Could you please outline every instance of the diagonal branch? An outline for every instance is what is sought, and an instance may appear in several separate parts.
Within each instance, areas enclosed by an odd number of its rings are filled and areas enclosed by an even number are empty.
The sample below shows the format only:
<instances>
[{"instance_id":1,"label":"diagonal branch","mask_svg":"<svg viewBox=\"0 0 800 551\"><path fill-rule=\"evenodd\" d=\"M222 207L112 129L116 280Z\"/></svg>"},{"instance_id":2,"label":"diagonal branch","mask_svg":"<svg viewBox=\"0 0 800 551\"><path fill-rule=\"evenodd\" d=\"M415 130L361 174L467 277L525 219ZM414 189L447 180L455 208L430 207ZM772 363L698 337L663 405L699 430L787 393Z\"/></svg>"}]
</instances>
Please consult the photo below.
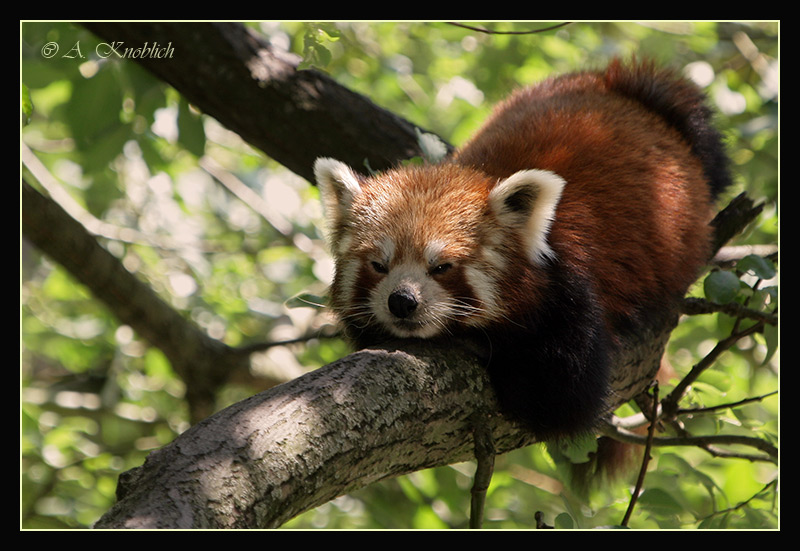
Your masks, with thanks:
<instances>
[{"instance_id":1,"label":"diagonal branch","mask_svg":"<svg viewBox=\"0 0 800 551\"><path fill-rule=\"evenodd\" d=\"M21 187L21 227L24 237L60 264L79 281L88 287L94 296L107 305L120 322L128 325L165 354L176 371L187 384L187 396L192 412L192 418L198 420L208 415L218 385L246 359L237 354L223 343L212 338L187 321L148 286L127 270L118 259L101 246L94 235L90 234L80 223L67 214L61 206L23 181Z\"/></svg>"},{"instance_id":2,"label":"diagonal branch","mask_svg":"<svg viewBox=\"0 0 800 551\"><path fill-rule=\"evenodd\" d=\"M740 339L763 330L763 322L759 322L743 330L733 333L724 339L720 340L714 348L696 364L692 368L688 374L682 378L682 379L662 402L663 414L666 418L674 418L678 410L678 403L687 391L688 388L698 379L700 375L714 363L722 353L728 350L737 343Z\"/></svg>"},{"instance_id":3,"label":"diagonal branch","mask_svg":"<svg viewBox=\"0 0 800 551\"><path fill-rule=\"evenodd\" d=\"M175 52L171 59L136 59L140 64L161 80L171 85L196 107L242 137L247 142L297 174L313 182L313 161L320 156L334 157L357 168L367 164L375 170L385 169L399 161L420 155L415 125L376 105L369 99L342 86L326 75L315 70L297 70L299 58L275 49L239 23L186 23L182 22L124 23L92 22L83 26L120 50L149 43L172 44Z\"/></svg>"},{"instance_id":4,"label":"diagonal branch","mask_svg":"<svg viewBox=\"0 0 800 551\"><path fill-rule=\"evenodd\" d=\"M95 525L99 528L274 528L301 512L376 481L425 468L469 459L472 454L472 411L495 406L485 372L462 345L445 352L420 345L398 350L362 351L234 405L199 423L166 447L151 454L143 466L124 474L118 489L119 502ZM531 442L529 437L499 416L493 415L487 421L499 454Z\"/></svg>"}]
</instances>

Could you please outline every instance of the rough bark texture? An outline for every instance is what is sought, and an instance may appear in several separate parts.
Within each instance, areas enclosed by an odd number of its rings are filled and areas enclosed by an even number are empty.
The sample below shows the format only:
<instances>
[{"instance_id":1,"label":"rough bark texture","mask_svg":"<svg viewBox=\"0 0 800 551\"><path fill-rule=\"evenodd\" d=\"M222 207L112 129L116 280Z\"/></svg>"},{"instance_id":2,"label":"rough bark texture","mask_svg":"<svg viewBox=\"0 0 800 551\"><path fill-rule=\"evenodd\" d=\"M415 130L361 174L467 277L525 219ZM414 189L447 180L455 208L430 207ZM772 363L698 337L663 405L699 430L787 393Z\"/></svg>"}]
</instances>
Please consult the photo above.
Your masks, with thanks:
<instances>
[{"instance_id":1,"label":"rough bark texture","mask_svg":"<svg viewBox=\"0 0 800 551\"><path fill-rule=\"evenodd\" d=\"M97 528L274 528L301 512L376 481L425 468L470 459L474 413L494 406L485 374L461 347L447 352L413 345L404 350L362 351L305 376L240 402L196 425L170 445L150 455L143 466L128 473L120 483L120 502L97 523ZM497 434L500 452L526 444L526 436L517 432L499 416L490 417Z\"/></svg>"},{"instance_id":2,"label":"rough bark texture","mask_svg":"<svg viewBox=\"0 0 800 551\"><path fill-rule=\"evenodd\" d=\"M160 79L176 88L187 100L275 160L306 179L313 182L313 161L320 156L331 156L363 170L365 161L375 170L387 169L399 160L420 155L414 125L377 106L367 98L339 85L325 74L312 70L297 70L298 59L266 44L242 25L231 23L177 23L87 23L83 25L121 51L126 47L140 47L146 43L172 44L174 51L173 59L141 59L137 61Z\"/></svg>"},{"instance_id":3,"label":"rough bark texture","mask_svg":"<svg viewBox=\"0 0 800 551\"><path fill-rule=\"evenodd\" d=\"M233 405L191 428L169 445L151 454L143 466L122 475L118 490L119 502L97 523L96 528L272 528L315 506L379 480L473 458L473 433L480 422L489 427L497 454L534 443L533 437L497 413L495 399L484 371L466 346L457 344L451 350L434 349L423 344L404 344L403 349L361 351L304 376ZM625 393L646 386L651 378L639 371L636 381L625 381ZM625 358L626 365L653 365L661 357L659 349L652 358ZM633 356L654 350L649 343L629 349ZM631 398L620 394L621 402Z\"/></svg>"}]
</instances>

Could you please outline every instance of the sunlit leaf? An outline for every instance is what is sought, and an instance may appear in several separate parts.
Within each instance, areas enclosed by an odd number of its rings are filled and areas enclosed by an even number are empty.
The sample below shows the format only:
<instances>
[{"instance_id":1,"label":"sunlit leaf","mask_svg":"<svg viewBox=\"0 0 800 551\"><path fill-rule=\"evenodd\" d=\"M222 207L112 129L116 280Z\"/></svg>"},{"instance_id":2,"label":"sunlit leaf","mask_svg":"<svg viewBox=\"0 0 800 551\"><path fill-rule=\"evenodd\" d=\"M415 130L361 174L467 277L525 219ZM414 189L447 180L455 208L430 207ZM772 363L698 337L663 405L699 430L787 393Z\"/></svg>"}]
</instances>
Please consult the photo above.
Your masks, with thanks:
<instances>
[{"instance_id":1,"label":"sunlit leaf","mask_svg":"<svg viewBox=\"0 0 800 551\"><path fill-rule=\"evenodd\" d=\"M737 269L742 272L750 272L762 279L768 280L776 276L776 272L774 265L763 257L756 255L748 255L737 263Z\"/></svg>"},{"instance_id":2,"label":"sunlit leaf","mask_svg":"<svg viewBox=\"0 0 800 551\"><path fill-rule=\"evenodd\" d=\"M731 272L719 270L713 272L706 277L704 283L704 290L706 298L712 302L719 304L726 304L734 300L739 293L740 285L738 277Z\"/></svg>"}]
</instances>

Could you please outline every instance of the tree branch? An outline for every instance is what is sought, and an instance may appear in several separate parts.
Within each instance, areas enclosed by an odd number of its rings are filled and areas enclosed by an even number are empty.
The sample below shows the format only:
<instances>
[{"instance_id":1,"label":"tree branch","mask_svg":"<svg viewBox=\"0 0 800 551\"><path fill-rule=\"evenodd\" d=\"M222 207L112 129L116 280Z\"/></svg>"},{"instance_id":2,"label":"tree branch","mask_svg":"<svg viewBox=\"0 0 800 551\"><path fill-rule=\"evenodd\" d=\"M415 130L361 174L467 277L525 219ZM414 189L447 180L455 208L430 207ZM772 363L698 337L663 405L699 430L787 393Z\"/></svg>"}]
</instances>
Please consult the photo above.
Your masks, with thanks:
<instances>
[{"instance_id":1,"label":"tree branch","mask_svg":"<svg viewBox=\"0 0 800 551\"><path fill-rule=\"evenodd\" d=\"M313 182L313 163L318 156L331 156L363 170L366 162L375 170L383 170L402 160L421 155L415 125L376 105L369 99L341 86L325 74L312 70L298 70L299 58L273 48L240 23L116 23L92 22L82 24L98 36L121 49L131 46L142 46L145 42L174 45L173 59L136 59L139 63L160 79L171 85L196 107L242 137L246 141L297 174Z\"/></svg>"},{"instance_id":2,"label":"tree branch","mask_svg":"<svg viewBox=\"0 0 800 551\"><path fill-rule=\"evenodd\" d=\"M558 29L571 24L571 22L566 22L553 25L544 28L520 31L502 31L492 30L481 27L454 22L450 22L448 24L481 33L499 35L526 35L543 33Z\"/></svg>"},{"instance_id":3,"label":"tree branch","mask_svg":"<svg viewBox=\"0 0 800 551\"><path fill-rule=\"evenodd\" d=\"M756 310L734 302L726 304L718 304L699 298L690 297L685 299L682 306L682 313L689 315L708 314L721 312L735 318L745 318L771 325L777 325L778 321L778 316L774 313Z\"/></svg>"},{"instance_id":4,"label":"tree branch","mask_svg":"<svg viewBox=\"0 0 800 551\"><path fill-rule=\"evenodd\" d=\"M216 389L229 373L236 370L247 358L233 353L233 349L207 335L185 319L150 288L127 270L120 261L99 244L97 240L81 224L71 217L52 199L41 194L23 180L21 184L21 227L23 235L38 248L60 264L80 282L87 286L95 297L107 305L121 323L127 324L165 354L178 374L187 384L187 396L194 419L198 420L210 414Z\"/></svg>"},{"instance_id":5,"label":"tree branch","mask_svg":"<svg viewBox=\"0 0 800 551\"><path fill-rule=\"evenodd\" d=\"M628 526L629 521L632 514L641 491L643 487L648 465L651 458L650 454L653 442L656 427L658 423L658 410L659 406L658 393L658 384L656 381L653 387L653 399L652 397L653 408L651 414L651 421L647 433L642 462L635 486L628 507L621 523L622 526Z\"/></svg>"},{"instance_id":6,"label":"tree branch","mask_svg":"<svg viewBox=\"0 0 800 551\"><path fill-rule=\"evenodd\" d=\"M742 338L763 330L763 323L759 322L745 329L730 335L724 339L718 342L716 346L704 357L696 364L692 368L688 374L682 379L662 402L663 414L667 419L674 418L677 414L679 402L688 389L698 378L701 374L713 364L722 353L729 349L734 345Z\"/></svg>"},{"instance_id":7,"label":"tree branch","mask_svg":"<svg viewBox=\"0 0 800 551\"><path fill-rule=\"evenodd\" d=\"M656 447L679 446L687 446L700 447L717 456L734 457L743 457L755 461L766 461L777 463L778 455L778 449L770 443L760 438L740 435L727 435L723 434L717 435L696 436L688 435L654 437L651 444ZM647 440L647 436L638 434L619 427L606 425L602 434L619 441L644 446ZM731 453L713 449L716 445L739 445L751 447L763 451L766 455L755 456Z\"/></svg>"},{"instance_id":8,"label":"tree branch","mask_svg":"<svg viewBox=\"0 0 800 551\"><path fill-rule=\"evenodd\" d=\"M398 350L362 351L306 375L235 404L195 426L166 447L151 454L144 465L126 474L120 481L117 504L95 525L99 528L274 528L305 510L376 481L425 468L469 459L472 455L472 412L495 405L486 373L462 345L446 352L421 345ZM498 415L486 417L499 454L529 443L531 438Z\"/></svg>"},{"instance_id":9,"label":"tree branch","mask_svg":"<svg viewBox=\"0 0 800 551\"><path fill-rule=\"evenodd\" d=\"M241 24L221 23L93 23L83 25L119 50L148 43L172 44L176 55L171 59L136 59L154 75L174 87L194 105L291 170L313 182L312 165L317 156L331 155L360 168L366 161L377 170L420 154L415 126L340 85L319 71L297 71L298 58L271 48ZM117 317L163 351L186 384L192 420L196 422L212 412L216 390L229 375L246 366L247 357L210 338L179 315L96 243L95 237L73 219L56 203L27 185L23 186L23 235L69 270L114 312ZM203 158L201 165L213 171L215 166Z\"/></svg>"}]
</instances>

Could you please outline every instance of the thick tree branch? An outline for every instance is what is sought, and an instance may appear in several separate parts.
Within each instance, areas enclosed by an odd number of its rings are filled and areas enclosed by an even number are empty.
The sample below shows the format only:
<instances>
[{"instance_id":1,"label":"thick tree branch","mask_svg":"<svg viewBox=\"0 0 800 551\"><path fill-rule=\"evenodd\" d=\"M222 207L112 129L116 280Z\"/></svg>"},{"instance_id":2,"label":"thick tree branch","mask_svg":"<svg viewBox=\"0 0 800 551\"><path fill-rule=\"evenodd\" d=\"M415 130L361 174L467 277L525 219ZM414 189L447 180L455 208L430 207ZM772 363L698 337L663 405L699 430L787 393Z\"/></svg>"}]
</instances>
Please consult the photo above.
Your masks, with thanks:
<instances>
[{"instance_id":1,"label":"thick tree branch","mask_svg":"<svg viewBox=\"0 0 800 551\"><path fill-rule=\"evenodd\" d=\"M178 437L173 443L150 455L145 465L123 475L118 490L119 502L98 522L97 527L275 527L305 510L380 479L474 457L473 436L477 430L489 430L497 454L533 443L531 436L496 413L496 403L486 375L468 343L454 342L448 351L428 343L405 343L396 351L362 351L223 410ZM653 314L649 325L623 337L625 342L614 364L613 388L617 405L628 401L649 386L658 368L666 342L677 321L677 311ZM754 208L742 209L743 198L736 199L736 215L720 214L721 218L739 220L740 229L752 219ZM489 426L476 426L476 416Z\"/></svg>"},{"instance_id":2,"label":"thick tree branch","mask_svg":"<svg viewBox=\"0 0 800 551\"><path fill-rule=\"evenodd\" d=\"M399 351L363 351L237 404L200 423L151 456L143 466L128 473L120 480L118 504L99 521L97 527L273 527L316 505L380 479L472 457L475 412L495 411L496 405L485 372L464 343L455 343L449 351L406 342ZM652 326L627 336L623 354L618 358L614 388L618 403L626 401L649 384L676 316L672 314L654 319ZM497 414L485 416L498 454L532 443L531 436Z\"/></svg>"},{"instance_id":3,"label":"thick tree branch","mask_svg":"<svg viewBox=\"0 0 800 551\"><path fill-rule=\"evenodd\" d=\"M328 154L360 168L367 162L376 170L420 154L414 125L379 107L366 98L343 87L325 75L314 71L297 71L297 58L271 48L241 24L217 23L88 23L84 24L118 52L147 43L172 44L175 54L171 59L136 59L156 76L177 89L189 101L277 161L311 181L314 158ZM229 375L247 363L247 357L211 339L181 317L97 244L93 236L63 212L54 201L23 185L23 234L74 274L123 321L164 352L187 385L187 395L194 422L212 412L215 390ZM54 217L61 226L49 224Z\"/></svg>"},{"instance_id":4,"label":"thick tree branch","mask_svg":"<svg viewBox=\"0 0 800 551\"><path fill-rule=\"evenodd\" d=\"M187 384L187 396L194 419L199 420L207 416L214 401L214 393L226 376L248 360L220 342L212 338L187 321L148 286L124 268L121 262L98 243L97 239L50 198L42 195L23 180L21 187L21 227L24 237L60 264L79 281L88 287L94 296L107 305L120 322L130 326L151 344L164 352L175 370Z\"/></svg>"},{"instance_id":5,"label":"thick tree branch","mask_svg":"<svg viewBox=\"0 0 800 551\"><path fill-rule=\"evenodd\" d=\"M95 526L99 528L229 528L276 527L301 512L375 481L424 468L470 459L472 452L472 412L493 407L494 401L485 372L462 345L446 351L406 344L403 350L363 351L238 403L195 426L166 447L150 455L143 466L126 474L118 488L119 501ZM487 417L499 453L530 443L530 438L498 415Z\"/></svg>"},{"instance_id":6,"label":"thick tree branch","mask_svg":"<svg viewBox=\"0 0 800 551\"><path fill-rule=\"evenodd\" d=\"M374 170L382 170L398 162L421 154L414 125L379 107L365 97L343 87L326 75L314 70L297 70L298 59L267 44L243 25L234 23L93 23L83 25L121 51L126 47L139 47L146 43L173 44L174 56L170 59L140 59L136 60L160 79L176 88L187 100L275 160L313 183L313 161L320 156L331 156L364 171L365 161Z\"/></svg>"}]
</instances>

